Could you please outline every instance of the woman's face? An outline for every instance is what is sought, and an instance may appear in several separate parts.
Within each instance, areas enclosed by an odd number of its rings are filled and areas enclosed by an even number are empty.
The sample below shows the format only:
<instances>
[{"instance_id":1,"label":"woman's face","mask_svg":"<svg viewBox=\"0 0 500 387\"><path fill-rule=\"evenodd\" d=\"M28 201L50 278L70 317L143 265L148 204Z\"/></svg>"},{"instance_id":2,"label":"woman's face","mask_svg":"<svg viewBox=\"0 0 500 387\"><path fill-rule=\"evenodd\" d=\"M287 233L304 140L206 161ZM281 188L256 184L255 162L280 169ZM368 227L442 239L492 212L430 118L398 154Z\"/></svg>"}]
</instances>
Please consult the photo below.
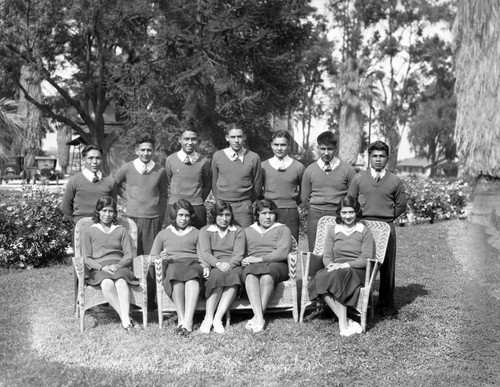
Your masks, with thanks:
<instances>
[{"instance_id":1,"label":"woman's face","mask_svg":"<svg viewBox=\"0 0 500 387\"><path fill-rule=\"evenodd\" d=\"M188 210L184 209L179 209L176 216L176 222L177 228L184 230L188 225L189 226L191 218Z\"/></svg>"},{"instance_id":2,"label":"woman's face","mask_svg":"<svg viewBox=\"0 0 500 387\"><path fill-rule=\"evenodd\" d=\"M272 226L275 222L276 218L276 214L268 208L264 208L260 211L258 219L259 224L262 228L266 229Z\"/></svg>"},{"instance_id":3,"label":"woman's face","mask_svg":"<svg viewBox=\"0 0 500 387\"><path fill-rule=\"evenodd\" d=\"M230 224L232 219L231 212L227 209L225 209L217 214L216 219L216 224L220 229L225 230Z\"/></svg>"},{"instance_id":4,"label":"woman's face","mask_svg":"<svg viewBox=\"0 0 500 387\"><path fill-rule=\"evenodd\" d=\"M353 207L343 207L340 212L342 223L348 226L354 225L356 222L356 215L355 211Z\"/></svg>"},{"instance_id":5,"label":"woman's face","mask_svg":"<svg viewBox=\"0 0 500 387\"><path fill-rule=\"evenodd\" d=\"M115 213L115 212L112 206L104 206L99 212L99 219L101 223L106 224L110 224L113 220Z\"/></svg>"}]
</instances>

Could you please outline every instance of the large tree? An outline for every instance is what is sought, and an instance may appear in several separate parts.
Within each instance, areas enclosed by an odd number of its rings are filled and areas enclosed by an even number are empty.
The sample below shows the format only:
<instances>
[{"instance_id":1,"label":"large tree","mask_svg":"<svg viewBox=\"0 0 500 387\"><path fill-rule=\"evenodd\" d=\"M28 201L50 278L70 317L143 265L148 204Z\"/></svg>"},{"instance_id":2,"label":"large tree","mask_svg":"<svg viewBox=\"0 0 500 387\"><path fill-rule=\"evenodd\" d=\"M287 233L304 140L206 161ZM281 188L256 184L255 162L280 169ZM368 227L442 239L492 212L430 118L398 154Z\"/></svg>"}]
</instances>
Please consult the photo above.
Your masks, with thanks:
<instances>
[{"instance_id":1,"label":"large tree","mask_svg":"<svg viewBox=\"0 0 500 387\"><path fill-rule=\"evenodd\" d=\"M16 137L22 136L22 129L24 124L18 112L16 101L4 98L0 98L0 157L4 157L12 155L11 150L11 145Z\"/></svg>"},{"instance_id":2,"label":"large tree","mask_svg":"<svg viewBox=\"0 0 500 387\"><path fill-rule=\"evenodd\" d=\"M459 0L458 5L458 11L454 26L454 34L456 49L456 86L457 104L456 137L459 159L462 164L462 172L476 176L483 174L500 177L500 68L499 64L500 50L500 3L495 0Z\"/></svg>"}]
</instances>

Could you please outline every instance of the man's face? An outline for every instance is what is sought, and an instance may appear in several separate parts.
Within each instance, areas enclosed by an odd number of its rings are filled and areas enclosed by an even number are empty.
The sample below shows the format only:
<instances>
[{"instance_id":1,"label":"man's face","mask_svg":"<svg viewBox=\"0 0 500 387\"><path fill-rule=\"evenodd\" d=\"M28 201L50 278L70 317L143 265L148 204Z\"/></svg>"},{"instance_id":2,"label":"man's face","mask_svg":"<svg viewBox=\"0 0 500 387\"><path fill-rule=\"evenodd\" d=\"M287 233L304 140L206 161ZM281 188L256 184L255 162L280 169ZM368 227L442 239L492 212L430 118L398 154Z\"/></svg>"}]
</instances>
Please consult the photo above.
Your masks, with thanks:
<instances>
[{"instance_id":1,"label":"man's face","mask_svg":"<svg viewBox=\"0 0 500 387\"><path fill-rule=\"evenodd\" d=\"M102 163L102 157L101 153L97 150L90 150L87 154L84 159L85 168L93 173L95 173L99 171Z\"/></svg>"},{"instance_id":2,"label":"man's face","mask_svg":"<svg viewBox=\"0 0 500 387\"><path fill-rule=\"evenodd\" d=\"M381 171L385 168L388 161L388 156L386 152L385 151L377 150L373 150L369 157L371 167L377 171Z\"/></svg>"},{"instance_id":3,"label":"man's face","mask_svg":"<svg viewBox=\"0 0 500 387\"><path fill-rule=\"evenodd\" d=\"M153 148L153 144L149 143L140 143L136 148L136 154L141 162L145 163L146 164L150 162L153 156L154 152Z\"/></svg>"},{"instance_id":4,"label":"man's face","mask_svg":"<svg viewBox=\"0 0 500 387\"><path fill-rule=\"evenodd\" d=\"M281 159L288 155L288 142L286 138L284 137L278 137L274 139L273 139L271 143L271 147L274 154L277 158Z\"/></svg>"},{"instance_id":5,"label":"man's face","mask_svg":"<svg viewBox=\"0 0 500 387\"><path fill-rule=\"evenodd\" d=\"M231 129L225 137L227 142L228 142L231 149L236 152L240 151L243 147L243 144L246 138L242 129Z\"/></svg>"},{"instance_id":6,"label":"man's face","mask_svg":"<svg viewBox=\"0 0 500 387\"><path fill-rule=\"evenodd\" d=\"M318 144L318 148L320 156L320 157L324 163L328 162L328 163L332 161L334 157L335 148L334 148L333 144Z\"/></svg>"},{"instance_id":7,"label":"man's face","mask_svg":"<svg viewBox=\"0 0 500 387\"><path fill-rule=\"evenodd\" d=\"M196 150L197 142L198 142L197 133L195 132L189 131L185 131L181 136L179 139L179 142L183 151L188 155L192 153Z\"/></svg>"}]
</instances>

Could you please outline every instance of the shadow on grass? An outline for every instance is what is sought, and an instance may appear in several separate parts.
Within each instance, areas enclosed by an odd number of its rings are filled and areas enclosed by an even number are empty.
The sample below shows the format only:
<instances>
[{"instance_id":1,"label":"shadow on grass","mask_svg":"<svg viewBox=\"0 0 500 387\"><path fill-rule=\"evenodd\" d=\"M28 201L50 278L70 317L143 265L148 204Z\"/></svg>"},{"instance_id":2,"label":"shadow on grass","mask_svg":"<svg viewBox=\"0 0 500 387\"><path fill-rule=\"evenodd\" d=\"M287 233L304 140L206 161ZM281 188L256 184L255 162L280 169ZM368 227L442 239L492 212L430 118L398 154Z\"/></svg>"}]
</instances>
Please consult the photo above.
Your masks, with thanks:
<instances>
[{"instance_id":1,"label":"shadow on grass","mask_svg":"<svg viewBox=\"0 0 500 387\"><path fill-rule=\"evenodd\" d=\"M428 290L426 290L424 284L412 283L410 284L396 287L396 303L398 308L402 308L412 303L419 297L425 296L429 294Z\"/></svg>"}]
</instances>

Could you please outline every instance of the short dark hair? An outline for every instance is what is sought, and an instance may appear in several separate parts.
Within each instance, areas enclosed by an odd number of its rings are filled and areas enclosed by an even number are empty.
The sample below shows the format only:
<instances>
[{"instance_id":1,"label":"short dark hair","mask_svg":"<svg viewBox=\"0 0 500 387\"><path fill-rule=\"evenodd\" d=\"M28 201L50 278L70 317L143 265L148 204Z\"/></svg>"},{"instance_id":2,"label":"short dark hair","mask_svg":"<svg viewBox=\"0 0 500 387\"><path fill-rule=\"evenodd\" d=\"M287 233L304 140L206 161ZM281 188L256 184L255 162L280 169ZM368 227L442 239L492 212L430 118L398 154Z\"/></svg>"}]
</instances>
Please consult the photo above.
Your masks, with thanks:
<instances>
[{"instance_id":1,"label":"short dark hair","mask_svg":"<svg viewBox=\"0 0 500 387\"><path fill-rule=\"evenodd\" d=\"M96 204L96 207L94 211L92 219L94 223L99 223L100 221L100 216L99 211L100 211L105 207L112 207L114 211L114 216L112 222L114 224L116 224L117 220L117 212L115 200L110 196L103 196L98 199L98 200Z\"/></svg>"},{"instance_id":2,"label":"short dark hair","mask_svg":"<svg viewBox=\"0 0 500 387\"><path fill-rule=\"evenodd\" d=\"M233 211L231 205L226 201L218 199L214 204L210 210L208 214L207 219L209 224L216 224L216 221L217 215L221 214L224 210L229 210L231 214L231 218L230 225L234 225L234 216Z\"/></svg>"},{"instance_id":3,"label":"short dark hair","mask_svg":"<svg viewBox=\"0 0 500 387\"><path fill-rule=\"evenodd\" d=\"M153 145L153 149L155 145L155 138L152 136L148 134L144 135L143 135L136 138L135 145L136 147L144 143L149 143Z\"/></svg>"},{"instance_id":4,"label":"short dark hair","mask_svg":"<svg viewBox=\"0 0 500 387\"><path fill-rule=\"evenodd\" d=\"M259 221L259 217L260 213L263 209L268 209L273 213L275 214L275 221L277 222L279 218L279 213L278 208L274 201L269 199L263 199L256 202L255 205L254 213L254 217L258 224L260 225Z\"/></svg>"},{"instance_id":5,"label":"short dark hair","mask_svg":"<svg viewBox=\"0 0 500 387\"><path fill-rule=\"evenodd\" d=\"M290 145L291 141L291 136L289 132L285 130L279 130L272 133L271 141L275 139L276 138L285 138Z\"/></svg>"},{"instance_id":6,"label":"short dark hair","mask_svg":"<svg viewBox=\"0 0 500 387\"><path fill-rule=\"evenodd\" d=\"M244 127L241 124L237 123L229 123L231 124L227 124L225 128L225 135L229 135L229 132L232 130L240 130L244 133L242 134L246 134Z\"/></svg>"},{"instance_id":7,"label":"short dark hair","mask_svg":"<svg viewBox=\"0 0 500 387\"><path fill-rule=\"evenodd\" d=\"M325 131L320 134L317 138L317 143L319 147L320 144L325 145L332 145L337 148L337 139L335 135L331 132L329 131Z\"/></svg>"},{"instance_id":8,"label":"short dark hair","mask_svg":"<svg viewBox=\"0 0 500 387\"><path fill-rule=\"evenodd\" d=\"M378 151L385 151L387 156L389 156L389 147L385 142L378 140L376 141L371 143L368 147L368 154L370 155L373 151L377 150Z\"/></svg>"},{"instance_id":9,"label":"short dark hair","mask_svg":"<svg viewBox=\"0 0 500 387\"><path fill-rule=\"evenodd\" d=\"M196 133L197 136L199 136L199 130L197 128L185 126L181 130L181 134L180 132L179 138L182 137L183 133L186 132L192 132Z\"/></svg>"},{"instance_id":10,"label":"short dark hair","mask_svg":"<svg viewBox=\"0 0 500 387\"><path fill-rule=\"evenodd\" d=\"M188 200L184 199L179 199L173 204L169 214L169 217L172 225L176 228L177 228L176 220L177 214L180 209L183 209L188 211L190 216L190 224L188 225L192 225L194 221L195 217L195 213L194 209L192 205Z\"/></svg>"},{"instance_id":11,"label":"short dark hair","mask_svg":"<svg viewBox=\"0 0 500 387\"><path fill-rule=\"evenodd\" d=\"M100 152L101 156L103 156L103 149L99 146L90 144L90 145L85 146L81 152L82 157L85 158L90 151L92 150L96 150Z\"/></svg>"},{"instance_id":12,"label":"short dark hair","mask_svg":"<svg viewBox=\"0 0 500 387\"><path fill-rule=\"evenodd\" d=\"M352 207L354 210L356 214L356 222L357 222L361 219L362 215L362 210L360 205L357 199L354 197L347 195L346 194L339 202L336 212L337 216L336 217L336 223L341 224L342 224L342 220L340 215L342 208L347 207Z\"/></svg>"}]
</instances>

